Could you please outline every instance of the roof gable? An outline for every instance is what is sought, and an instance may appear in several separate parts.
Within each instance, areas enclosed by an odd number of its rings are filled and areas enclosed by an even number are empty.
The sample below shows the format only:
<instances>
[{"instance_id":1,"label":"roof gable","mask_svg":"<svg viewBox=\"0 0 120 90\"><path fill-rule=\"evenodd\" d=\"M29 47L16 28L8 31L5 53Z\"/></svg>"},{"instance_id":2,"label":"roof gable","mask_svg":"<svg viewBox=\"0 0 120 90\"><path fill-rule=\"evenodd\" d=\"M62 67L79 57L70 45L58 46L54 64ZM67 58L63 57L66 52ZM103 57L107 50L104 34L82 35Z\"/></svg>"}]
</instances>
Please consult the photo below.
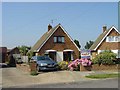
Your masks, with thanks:
<instances>
[{"instance_id":1,"label":"roof gable","mask_svg":"<svg viewBox=\"0 0 120 90\"><path fill-rule=\"evenodd\" d=\"M105 33L100 34L100 35L96 40L94 43L90 48L90 50L96 50L101 44L104 40L109 34L112 30L114 30L120 34L120 33L115 26L112 26L112 27L104 32Z\"/></svg>"},{"instance_id":2,"label":"roof gable","mask_svg":"<svg viewBox=\"0 0 120 90\"><path fill-rule=\"evenodd\" d=\"M31 51L33 51L38 52L42 47L49 39L56 31L59 27L64 31L62 32L66 32L65 33L70 39L79 51L80 51L80 50L74 42L70 36L67 32L62 26L63 25L59 24L44 34L37 42L31 49Z\"/></svg>"}]
</instances>

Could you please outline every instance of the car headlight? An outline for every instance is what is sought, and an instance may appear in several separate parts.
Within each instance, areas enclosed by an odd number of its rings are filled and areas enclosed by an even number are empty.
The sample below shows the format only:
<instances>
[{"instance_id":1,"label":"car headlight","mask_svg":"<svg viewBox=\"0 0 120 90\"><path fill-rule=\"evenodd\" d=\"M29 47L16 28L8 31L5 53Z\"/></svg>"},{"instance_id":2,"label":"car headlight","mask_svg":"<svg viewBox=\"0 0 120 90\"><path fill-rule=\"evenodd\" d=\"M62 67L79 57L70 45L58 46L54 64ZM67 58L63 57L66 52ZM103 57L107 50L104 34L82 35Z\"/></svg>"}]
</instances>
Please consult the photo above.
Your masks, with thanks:
<instances>
[{"instance_id":1,"label":"car headlight","mask_svg":"<svg viewBox=\"0 0 120 90\"><path fill-rule=\"evenodd\" d=\"M41 63L40 66L47 66L47 63Z\"/></svg>"}]
</instances>

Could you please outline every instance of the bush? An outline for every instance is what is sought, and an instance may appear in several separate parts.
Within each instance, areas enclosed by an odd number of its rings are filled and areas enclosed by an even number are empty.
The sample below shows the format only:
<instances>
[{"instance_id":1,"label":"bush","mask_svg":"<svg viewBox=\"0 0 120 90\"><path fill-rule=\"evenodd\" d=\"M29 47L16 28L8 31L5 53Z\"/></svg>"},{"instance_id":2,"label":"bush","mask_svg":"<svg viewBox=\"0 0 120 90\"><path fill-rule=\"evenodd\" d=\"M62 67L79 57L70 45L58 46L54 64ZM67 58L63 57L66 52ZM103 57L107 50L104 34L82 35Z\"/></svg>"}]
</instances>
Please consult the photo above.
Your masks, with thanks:
<instances>
[{"instance_id":1,"label":"bush","mask_svg":"<svg viewBox=\"0 0 120 90\"><path fill-rule=\"evenodd\" d=\"M81 63L80 59L77 59L75 60L70 63L69 62L68 69L74 71L79 71L80 69L80 61Z\"/></svg>"},{"instance_id":2,"label":"bush","mask_svg":"<svg viewBox=\"0 0 120 90\"><path fill-rule=\"evenodd\" d=\"M109 65L114 64L116 63L112 60L115 60L116 56L116 54L110 51L105 51L101 53L96 56L97 57L92 60L94 64L99 64L99 65L103 64L104 65Z\"/></svg>"},{"instance_id":3,"label":"bush","mask_svg":"<svg viewBox=\"0 0 120 90\"><path fill-rule=\"evenodd\" d=\"M64 61L62 61L58 63L58 66L60 70L67 70L68 68L68 62Z\"/></svg>"},{"instance_id":4,"label":"bush","mask_svg":"<svg viewBox=\"0 0 120 90\"><path fill-rule=\"evenodd\" d=\"M91 61L87 59L77 59L73 61L68 65L68 68L73 71L80 71L80 65L85 66L91 66Z\"/></svg>"},{"instance_id":5,"label":"bush","mask_svg":"<svg viewBox=\"0 0 120 90\"><path fill-rule=\"evenodd\" d=\"M34 76L38 75L37 71L32 71L31 70L30 75Z\"/></svg>"}]
</instances>

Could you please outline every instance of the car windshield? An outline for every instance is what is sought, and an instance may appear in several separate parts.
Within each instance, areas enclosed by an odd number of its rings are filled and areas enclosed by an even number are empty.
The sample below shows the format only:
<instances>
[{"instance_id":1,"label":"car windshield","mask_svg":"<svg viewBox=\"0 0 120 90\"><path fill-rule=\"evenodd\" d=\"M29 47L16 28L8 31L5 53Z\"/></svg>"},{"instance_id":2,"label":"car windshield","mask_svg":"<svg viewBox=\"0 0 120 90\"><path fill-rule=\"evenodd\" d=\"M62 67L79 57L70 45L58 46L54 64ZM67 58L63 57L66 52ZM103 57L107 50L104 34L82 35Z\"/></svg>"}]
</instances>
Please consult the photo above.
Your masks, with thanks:
<instances>
[{"instance_id":1,"label":"car windshield","mask_svg":"<svg viewBox=\"0 0 120 90\"><path fill-rule=\"evenodd\" d=\"M38 62L40 60L51 60L49 57L45 56L41 56L37 57Z\"/></svg>"}]
</instances>

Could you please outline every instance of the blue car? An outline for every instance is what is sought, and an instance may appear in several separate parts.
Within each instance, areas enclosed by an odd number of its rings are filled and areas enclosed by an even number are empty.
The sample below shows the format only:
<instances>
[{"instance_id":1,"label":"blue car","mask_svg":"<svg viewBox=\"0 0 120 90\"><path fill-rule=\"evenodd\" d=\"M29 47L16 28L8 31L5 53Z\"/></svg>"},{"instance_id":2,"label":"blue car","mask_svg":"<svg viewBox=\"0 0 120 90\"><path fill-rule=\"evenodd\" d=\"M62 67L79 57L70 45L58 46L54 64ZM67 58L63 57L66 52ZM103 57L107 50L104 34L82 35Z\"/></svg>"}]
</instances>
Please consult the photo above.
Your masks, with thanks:
<instances>
[{"instance_id":1,"label":"blue car","mask_svg":"<svg viewBox=\"0 0 120 90\"><path fill-rule=\"evenodd\" d=\"M37 67L37 71L44 71L53 70L57 70L58 68L58 64L50 58L47 56L34 56L30 59L36 61L37 65L36 69Z\"/></svg>"}]
</instances>

